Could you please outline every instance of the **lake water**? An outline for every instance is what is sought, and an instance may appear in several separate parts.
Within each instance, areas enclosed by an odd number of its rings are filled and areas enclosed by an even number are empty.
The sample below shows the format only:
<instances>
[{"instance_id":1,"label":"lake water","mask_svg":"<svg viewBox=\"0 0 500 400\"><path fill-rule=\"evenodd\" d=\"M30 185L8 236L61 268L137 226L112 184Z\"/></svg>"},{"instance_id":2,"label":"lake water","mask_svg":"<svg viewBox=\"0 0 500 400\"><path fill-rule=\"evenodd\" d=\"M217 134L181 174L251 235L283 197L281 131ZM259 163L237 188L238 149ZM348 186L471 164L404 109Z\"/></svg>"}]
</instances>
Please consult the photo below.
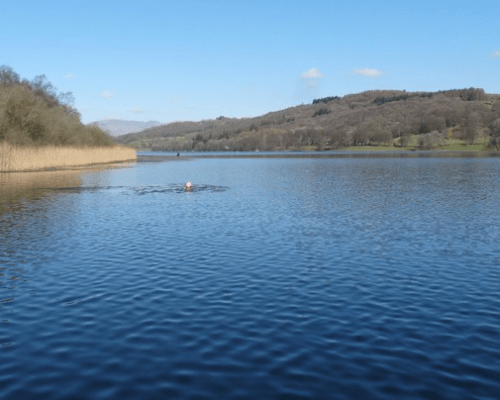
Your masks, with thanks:
<instances>
[{"instance_id":1,"label":"lake water","mask_svg":"<svg viewBox=\"0 0 500 400\"><path fill-rule=\"evenodd\" d=\"M500 384L500 158L452 157L209 158L188 158L183 155L177 159L131 164L109 168L0 175L0 398L5 399L395 399L499 399ZM182 188L187 179L195 185L189 193Z\"/></svg>"}]
</instances>

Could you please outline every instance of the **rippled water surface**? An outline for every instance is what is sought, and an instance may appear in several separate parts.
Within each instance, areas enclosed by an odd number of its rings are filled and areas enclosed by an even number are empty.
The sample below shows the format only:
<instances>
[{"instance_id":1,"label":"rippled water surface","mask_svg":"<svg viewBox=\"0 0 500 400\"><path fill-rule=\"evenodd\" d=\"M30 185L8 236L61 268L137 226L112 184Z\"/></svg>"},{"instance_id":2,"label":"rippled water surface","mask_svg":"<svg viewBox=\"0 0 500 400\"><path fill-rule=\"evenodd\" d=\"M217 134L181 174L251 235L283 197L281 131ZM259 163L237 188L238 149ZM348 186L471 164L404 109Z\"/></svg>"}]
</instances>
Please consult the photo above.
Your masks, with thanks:
<instances>
[{"instance_id":1,"label":"rippled water surface","mask_svg":"<svg viewBox=\"0 0 500 400\"><path fill-rule=\"evenodd\" d=\"M194 158L139 163L123 167L91 170L0 175L0 399L160 399L274 398L289 399L499 399L500 384L500 158ZM182 186L189 179L195 187L187 192Z\"/></svg>"}]
</instances>

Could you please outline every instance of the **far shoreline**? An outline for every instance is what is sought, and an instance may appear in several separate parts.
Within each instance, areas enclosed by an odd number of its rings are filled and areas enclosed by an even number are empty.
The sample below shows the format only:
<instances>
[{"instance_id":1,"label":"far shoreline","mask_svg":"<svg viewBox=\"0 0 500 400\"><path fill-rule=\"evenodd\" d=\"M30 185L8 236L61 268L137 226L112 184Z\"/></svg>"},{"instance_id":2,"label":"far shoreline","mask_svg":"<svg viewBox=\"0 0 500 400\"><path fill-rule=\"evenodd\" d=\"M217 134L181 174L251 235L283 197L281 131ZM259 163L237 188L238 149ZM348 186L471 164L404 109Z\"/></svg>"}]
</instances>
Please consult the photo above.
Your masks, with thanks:
<instances>
[{"instance_id":1,"label":"far shoreline","mask_svg":"<svg viewBox=\"0 0 500 400\"><path fill-rule=\"evenodd\" d=\"M308 158L312 159L329 158L417 158L422 157L426 158L461 157L467 158L468 157L482 158L487 157L500 157L500 152L492 150L476 151L432 150L352 150L343 149L341 150L286 150L263 152L265 151L223 152L183 152L177 157L177 152L161 151L137 151L137 162L185 161L193 159L213 159L246 158L250 159L269 158Z\"/></svg>"}]
</instances>

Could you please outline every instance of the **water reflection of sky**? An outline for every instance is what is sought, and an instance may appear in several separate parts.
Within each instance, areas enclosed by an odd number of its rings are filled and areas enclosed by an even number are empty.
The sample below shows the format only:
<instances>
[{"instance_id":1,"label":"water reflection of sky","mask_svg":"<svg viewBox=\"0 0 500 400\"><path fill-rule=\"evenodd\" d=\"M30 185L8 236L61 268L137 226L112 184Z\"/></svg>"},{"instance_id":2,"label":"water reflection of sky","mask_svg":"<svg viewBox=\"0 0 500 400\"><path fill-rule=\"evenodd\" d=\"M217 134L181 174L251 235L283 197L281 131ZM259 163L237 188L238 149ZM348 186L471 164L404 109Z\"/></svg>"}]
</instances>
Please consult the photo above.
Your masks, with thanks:
<instances>
[{"instance_id":1,"label":"water reflection of sky","mask_svg":"<svg viewBox=\"0 0 500 400\"><path fill-rule=\"evenodd\" d=\"M2 188L12 188L0 220L0 398L34 398L45 390L49 397L71 398L85 392L88 398L155 398L167 386L166 398L223 397L276 398L292 387L305 398L328 398L334 390L342 398L423 398L422 393L460 398L498 392L498 311L500 215L497 211L500 189L499 158L228 159L194 158L185 162L138 163L135 167L25 176L24 183L2 181ZM182 186L189 179L198 189L187 193ZM364 393L353 393L352 387L365 387ZM381 392L381 386L395 389Z\"/></svg>"}]
</instances>

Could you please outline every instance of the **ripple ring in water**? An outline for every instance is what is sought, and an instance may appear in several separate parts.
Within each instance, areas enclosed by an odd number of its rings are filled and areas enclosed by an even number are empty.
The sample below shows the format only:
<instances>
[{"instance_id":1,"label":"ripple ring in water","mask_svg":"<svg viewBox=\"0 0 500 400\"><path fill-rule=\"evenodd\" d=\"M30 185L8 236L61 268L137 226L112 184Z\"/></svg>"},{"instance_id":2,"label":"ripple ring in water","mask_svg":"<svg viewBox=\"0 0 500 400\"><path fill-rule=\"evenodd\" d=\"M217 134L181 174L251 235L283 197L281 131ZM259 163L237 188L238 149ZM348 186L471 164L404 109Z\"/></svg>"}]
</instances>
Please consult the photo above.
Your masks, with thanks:
<instances>
[{"instance_id":1,"label":"ripple ring in water","mask_svg":"<svg viewBox=\"0 0 500 400\"><path fill-rule=\"evenodd\" d=\"M189 193L212 192L225 192L228 188L224 186L211 185L205 184L196 184L187 189L184 184L168 184L166 185L144 186L137 187L115 186L96 186L72 187L54 188L53 191L60 191L73 193L90 192L95 192L105 190L131 190L134 194L142 195L156 193L163 193L167 194L176 193L184 193L189 192Z\"/></svg>"}]
</instances>

